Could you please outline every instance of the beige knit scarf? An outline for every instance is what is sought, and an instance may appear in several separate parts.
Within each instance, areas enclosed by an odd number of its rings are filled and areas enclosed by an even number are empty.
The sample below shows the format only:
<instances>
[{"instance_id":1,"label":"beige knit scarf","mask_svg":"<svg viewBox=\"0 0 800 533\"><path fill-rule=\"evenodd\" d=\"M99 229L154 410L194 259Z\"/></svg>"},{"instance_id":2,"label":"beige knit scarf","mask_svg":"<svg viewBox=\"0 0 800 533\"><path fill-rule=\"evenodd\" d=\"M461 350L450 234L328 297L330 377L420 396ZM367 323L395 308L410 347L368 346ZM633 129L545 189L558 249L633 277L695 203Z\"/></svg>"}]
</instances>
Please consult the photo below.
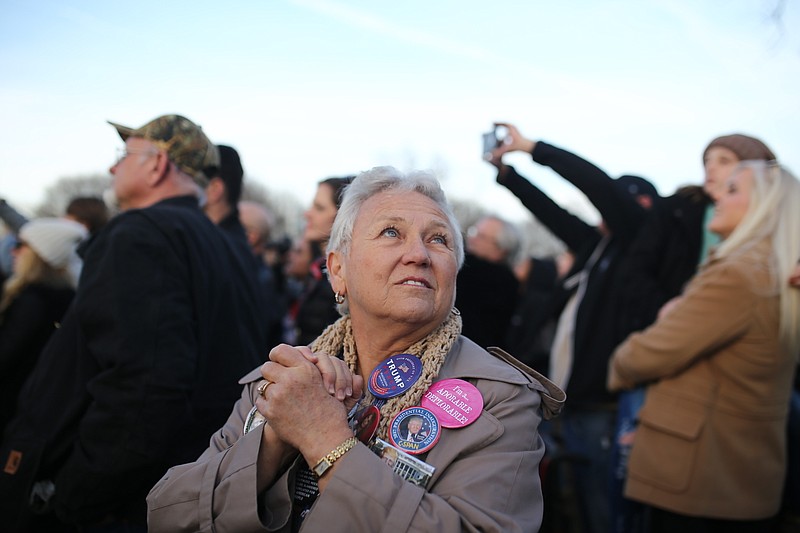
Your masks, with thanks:
<instances>
[{"instance_id":1,"label":"beige knit scarf","mask_svg":"<svg viewBox=\"0 0 800 533\"><path fill-rule=\"evenodd\" d=\"M454 308L443 323L439 327L424 338L408 347L405 353L419 357L422 363L422 372L415 384L406 392L401 395L388 399L380 409L380 421L376 436L387 441L387 432L389 424L396 414L405 408L418 405L423 395L438 375L446 356L461 333L462 323L460 315ZM352 330L351 317L348 315L341 318L327 328L323 332L311 345L312 351L334 355L343 354L344 360L352 372L357 373L358 369L357 353ZM367 389L361 405L369 405L375 399ZM366 386L369 376L363 376Z\"/></svg>"}]
</instances>

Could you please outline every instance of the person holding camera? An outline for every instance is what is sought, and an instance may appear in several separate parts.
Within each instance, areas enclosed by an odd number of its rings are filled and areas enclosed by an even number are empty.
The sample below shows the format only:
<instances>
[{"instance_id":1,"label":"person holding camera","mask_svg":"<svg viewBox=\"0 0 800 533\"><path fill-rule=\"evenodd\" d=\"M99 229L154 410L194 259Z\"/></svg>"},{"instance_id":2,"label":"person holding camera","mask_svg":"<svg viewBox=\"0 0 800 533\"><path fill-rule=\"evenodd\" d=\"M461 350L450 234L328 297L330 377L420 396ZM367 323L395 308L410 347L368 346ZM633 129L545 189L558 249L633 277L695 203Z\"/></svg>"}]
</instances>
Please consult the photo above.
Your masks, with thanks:
<instances>
[{"instance_id":1,"label":"person holding camera","mask_svg":"<svg viewBox=\"0 0 800 533\"><path fill-rule=\"evenodd\" d=\"M550 439L551 450L561 448L562 453L581 458L576 464L576 489L582 515L576 518L592 532L607 532L609 513L606 495L609 477L609 454L616 412L616 398L605 386L608 359L616 346L615 329L615 312L618 300L619 264L646 217L647 210L659 197L653 185L641 177L627 175L614 179L592 163L570 152L542 141L534 141L523 136L515 126L507 123L498 123L508 134L484 157L498 169L496 180L519 198L523 205L576 255L572 267L549 297L546 307L530 325L531 331L539 330L552 320L557 320L555 338L550 351L549 378L566 391L571 406L555 425L543 427L543 434ZM535 162L549 167L582 191L600 212L603 221L597 228L566 211L534 184L517 173L514 167L503 163L503 155L512 152L527 152Z\"/></svg>"}]
</instances>

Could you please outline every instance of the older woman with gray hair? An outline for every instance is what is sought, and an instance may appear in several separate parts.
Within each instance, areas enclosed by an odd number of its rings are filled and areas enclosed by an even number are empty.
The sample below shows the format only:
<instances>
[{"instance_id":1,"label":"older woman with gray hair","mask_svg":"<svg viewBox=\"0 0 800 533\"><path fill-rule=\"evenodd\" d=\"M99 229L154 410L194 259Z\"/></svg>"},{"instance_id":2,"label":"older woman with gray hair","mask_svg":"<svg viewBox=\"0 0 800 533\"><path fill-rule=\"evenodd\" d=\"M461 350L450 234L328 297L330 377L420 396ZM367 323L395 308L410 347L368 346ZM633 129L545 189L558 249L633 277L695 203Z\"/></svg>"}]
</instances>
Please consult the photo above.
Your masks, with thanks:
<instances>
[{"instance_id":1,"label":"older woman with gray hair","mask_svg":"<svg viewBox=\"0 0 800 533\"><path fill-rule=\"evenodd\" d=\"M243 393L226 424L212 436L209 449L194 463L173 467L148 495L150 531L232 530L237 531L536 531L542 520L542 499L537 467L545 449L536 429L542 417L559 410L564 394L545 379L499 350L491 354L460 335L461 319L454 307L455 279L464 257L460 230L437 180L423 171L404 175L390 167L379 167L359 175L347 189L333 228L327 258L330 279L342 317L307 347L276 346L269 354L269 361L242 379ZM424 439L405 441L400 435L415 416L422 419ZM391 467L381 457L397 456ZM374 416L375 424L360 424Z\"/></svg>"}]
</instances>

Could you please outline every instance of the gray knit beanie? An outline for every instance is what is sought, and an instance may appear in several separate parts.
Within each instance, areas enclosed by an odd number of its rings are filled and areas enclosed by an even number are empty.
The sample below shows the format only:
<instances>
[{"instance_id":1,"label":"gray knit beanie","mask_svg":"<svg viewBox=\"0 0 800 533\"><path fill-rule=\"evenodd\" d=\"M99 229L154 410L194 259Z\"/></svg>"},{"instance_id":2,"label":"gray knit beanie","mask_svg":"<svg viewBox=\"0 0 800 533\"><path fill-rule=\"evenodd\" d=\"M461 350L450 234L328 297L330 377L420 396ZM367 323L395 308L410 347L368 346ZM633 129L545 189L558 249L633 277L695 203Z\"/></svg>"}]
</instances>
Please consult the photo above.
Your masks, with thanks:
<instances>
[{"instance_id":1,"label":"gray knit beanie","mask_svg":"<svg viewBox=\"0 0 800 533\"><path fill-rule=\"evenodd\" d=\"M71 220L60 218L38 218L25 223L20 229L18 238L32 248L37 255L52 267L57 268L64 268L69 266L75 254L78 244L87 237L88 232L83 225Z\"/></svg>"}]
</instances>

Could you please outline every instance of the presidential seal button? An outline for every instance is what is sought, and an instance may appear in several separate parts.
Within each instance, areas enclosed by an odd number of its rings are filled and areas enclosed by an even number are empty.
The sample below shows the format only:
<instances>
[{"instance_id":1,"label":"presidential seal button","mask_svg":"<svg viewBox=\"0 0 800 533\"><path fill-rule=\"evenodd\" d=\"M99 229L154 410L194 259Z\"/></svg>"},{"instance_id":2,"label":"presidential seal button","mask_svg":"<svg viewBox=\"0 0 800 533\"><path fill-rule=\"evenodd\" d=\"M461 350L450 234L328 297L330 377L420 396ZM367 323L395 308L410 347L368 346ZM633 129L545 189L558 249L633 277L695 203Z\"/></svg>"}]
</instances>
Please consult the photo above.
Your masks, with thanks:
<instances>
[{"instance_id":1,"label":"presidential seal button","mask_svg":"<svg viewBox=\"0 0 800 533\"><path fill-rule=\"evenodd\" d=\"M423 407L410 407L399 412L390 423L389 438L392 445L412 455L422 454L428 451L438 442L440 435L440 424L433 412Z\"/></svg>"},{"instance_id":2,"label":"presidential seal button","mask_svg":"<svg viewBox=\"0 0 800 533\"><path fill-rule=\"evenodd\" d=\"M422 397L420 405L432 411L440 422L443 427L450 428L461 428L473 423L480 415L483 409L483 399L479 390L469 382L459 379L446 379L432 384L428 391Z\"/></svg>"},{"instance_id":3,"label":"presidential seal button","mask_svg":"<svg viewBox=\"0 0 800 533\"><path fill-rule=\"evenodd\" d=\"M371 373L368 382L368 388L375 398L386 399L405 393L415 383L421 374L422 366L420 359L410 354L398 354L390 357L380 363Z\"/></svg>"}]
</instances>

